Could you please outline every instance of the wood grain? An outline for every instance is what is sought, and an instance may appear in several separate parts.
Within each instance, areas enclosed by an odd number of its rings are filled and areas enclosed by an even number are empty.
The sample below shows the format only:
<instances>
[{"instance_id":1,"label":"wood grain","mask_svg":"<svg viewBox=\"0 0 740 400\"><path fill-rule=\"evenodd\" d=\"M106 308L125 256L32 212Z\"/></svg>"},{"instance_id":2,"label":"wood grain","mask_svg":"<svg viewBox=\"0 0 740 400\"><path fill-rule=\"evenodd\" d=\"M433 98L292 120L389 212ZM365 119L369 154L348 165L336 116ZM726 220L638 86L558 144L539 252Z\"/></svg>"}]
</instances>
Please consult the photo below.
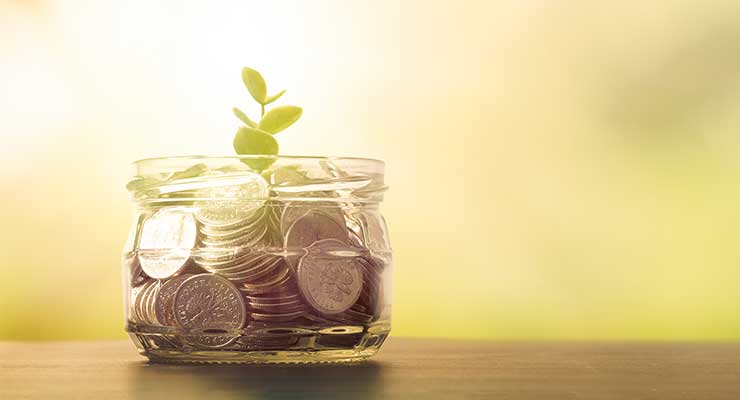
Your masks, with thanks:
<instances>
[{"instance_id":1,"label":"wood grain","mask_svg":"<svg viewBox=\"0 0 740 400\"><path fill-rule=\"evenodd\" d=\"M356 364L205 366L147 364L127 341L39 343L0 342L0 399L242 399L342 398L361 399L666 399L740 399L740 344L659 343L512 343L391 338L378 356L371 361Z\"/></svg>"}]
</instances>

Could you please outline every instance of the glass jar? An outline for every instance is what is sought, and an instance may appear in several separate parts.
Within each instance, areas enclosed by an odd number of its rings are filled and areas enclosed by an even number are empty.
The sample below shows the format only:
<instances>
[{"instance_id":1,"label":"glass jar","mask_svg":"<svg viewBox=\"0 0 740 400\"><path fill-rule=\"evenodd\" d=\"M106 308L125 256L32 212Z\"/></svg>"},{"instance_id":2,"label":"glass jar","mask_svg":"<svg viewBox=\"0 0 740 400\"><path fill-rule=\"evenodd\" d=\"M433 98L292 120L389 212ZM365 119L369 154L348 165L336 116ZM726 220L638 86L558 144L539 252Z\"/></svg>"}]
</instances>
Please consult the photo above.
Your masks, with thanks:
<instances>
[{"instance_id":1,"label":"glass jar","mask_svg":"<svg viewBox=\"0 0 740 400\"><path fill-rule=\"evenodd\" d=\"M378 208L386 188L383 181L384 162L370 159L274 156L192 157L144 159L134 163L134 176L127 186L138 209L122 257L126 330L142 354L154 361L185 362L296 362L349 361L367 358L377 352L390 331L392 259L386 224Z\"/></svg>"}]
</instances>

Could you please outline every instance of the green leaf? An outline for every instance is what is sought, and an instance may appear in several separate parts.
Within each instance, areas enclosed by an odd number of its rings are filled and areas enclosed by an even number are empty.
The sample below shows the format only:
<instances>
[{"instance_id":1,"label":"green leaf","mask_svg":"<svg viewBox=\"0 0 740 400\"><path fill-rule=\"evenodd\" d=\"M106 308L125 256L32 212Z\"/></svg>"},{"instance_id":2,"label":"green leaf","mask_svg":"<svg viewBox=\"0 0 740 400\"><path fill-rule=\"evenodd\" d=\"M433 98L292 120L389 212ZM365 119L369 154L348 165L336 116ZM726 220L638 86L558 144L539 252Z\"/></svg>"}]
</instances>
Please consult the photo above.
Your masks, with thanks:
<instances>
[{"instance_id":1,"label":"green leaf","mask_svg":"<svg viewBox=\"0 0 740 400\"><path fill-rule=\"evenodd\" d=\"M267 96L264 101L264 105L267 105L272 103L281 97L286 91L287 90L283 90L272 96Z\"/></svg>"},{"instance_id":2,"label":"green leaf","mask_svg":"<svg viewBox=\"0 0 740 400\"><path fill-rule=\"evenodd\" d=\"M242 78L245 85L252 97L259 103L264 105L266 94L266 85L265 81L259 72L253 69L246 67L242 68Z\"/></svg>"},{"instance_id":3,"label":"green leaf","mask_svg":"<svg viewBox=\"0 0 740 400\"><path fill-rule=\"evenodd\" d=\"M302 108L295 106L280 106L272 109L263 116L259 124L259 129L274 134L279 132L287 128L299 119L302 113Z\"/></svg>"},{"instance_id":4,"label":"green leaf","mask_svg":"<svg viewBox=\"0 0 740 400\"><path fill-rule=\"evenodd\" d=\"M234 107L232 111L233 111L234 115L242 121L247 125L251 127L255 128L259 125L258 124L250 119L246 114L236 107Z\"/></svg>"},{"instance_id":5,"label":"green leaf","mask_svg":"<svg viewBox=\"0 0 740 400\"><path fill-rule=\"evenodd\" d=\"M234 148L237 154L244 155L277 155L279 148L278 142L273 136L268 133L258 129L247 127L241 127L237 132L233 142ZM241 161L248 165L255 170L263 170L269 167L275 160L273 159L244 159Z\"/></svg>"}]
</instances>

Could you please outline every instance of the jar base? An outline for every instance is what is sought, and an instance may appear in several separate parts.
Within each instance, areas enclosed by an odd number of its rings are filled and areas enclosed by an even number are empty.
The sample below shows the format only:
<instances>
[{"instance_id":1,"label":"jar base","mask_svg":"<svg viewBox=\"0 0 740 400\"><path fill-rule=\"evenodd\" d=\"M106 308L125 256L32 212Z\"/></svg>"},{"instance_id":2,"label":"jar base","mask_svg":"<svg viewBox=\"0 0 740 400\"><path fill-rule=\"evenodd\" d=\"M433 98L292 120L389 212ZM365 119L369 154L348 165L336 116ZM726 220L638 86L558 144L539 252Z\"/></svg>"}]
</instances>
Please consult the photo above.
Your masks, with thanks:
<instances>
[{"instance_id":1,"label":"jar base","mask_svg":"<svg viewBox=\"0 0 740 400\"><path fill-rule=\"evenodd\" d=\"M173 351L159 350L139 351L142 355L148 358L151 363L184 364L296 364L321 363L344 363L361 362L376 354L379 348L360 350L326 350L304 351L245 351L241 352L233 351L218 352L208 351L197 351L186 353Z\"/></svg>"},{"instance_id":2,"label":"jar base","mask_svg":"<svg viewBox=\"0 0 740 400\"><path fill-rule=\"evenodd\" d=\"M375 331L349 335L313 335L293 337L286 337L282 344L265 342L265 338L258 338L246 336L235 338L234 342L222 348L209 349L189 344L187 339L174 335L155 333L142 333L128 332L140 353L154 363L223 363L227 364L238 363L266 363L275 364L298 363L329 363L360 362L376 354L388 335L388 331L382 332Z\"/></svg>"}]
</instances>

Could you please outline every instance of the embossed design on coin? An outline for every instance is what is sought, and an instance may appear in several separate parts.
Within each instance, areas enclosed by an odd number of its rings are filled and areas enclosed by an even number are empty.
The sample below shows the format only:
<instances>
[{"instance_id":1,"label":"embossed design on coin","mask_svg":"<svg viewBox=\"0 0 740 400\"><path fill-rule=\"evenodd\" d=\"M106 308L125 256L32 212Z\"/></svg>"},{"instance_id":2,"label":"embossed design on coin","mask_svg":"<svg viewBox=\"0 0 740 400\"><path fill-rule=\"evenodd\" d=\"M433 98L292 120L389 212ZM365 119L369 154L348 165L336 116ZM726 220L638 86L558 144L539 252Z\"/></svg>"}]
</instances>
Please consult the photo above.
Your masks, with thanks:
<instances>
[{"instance_id":1,"label":"embossed design on coin","mask_svg":"<svg viewBox=\"0 0 740 400\"><path fill-rule=\"evenodd\" d=\"M157 279L165 279L178 273L189 261L192 249L195 245L197 233L196 222L191 213L186 210L178 208L161 209L144 221L140 237L138 258L142 269L149 277Z\"/></svg>"},{"instance_id":2,"label":"embossed design on coin","mask_svg":"<svg viewBox=\"0 0 740 400\"><path fill-rule=\"evenodd\" d=\"M176 325L174 310L174 296L177 290L184 281L192 276L192 274L184 274L172 278L166 281L158 290L155 301L155 310L156 318L160 324L170 327L175 327Z\"/></svg>"},{"instance_id":3,"label":"embossed design on coin","mask_svg":"<svg viewBox=\"0 0 740 400\"><path fill-rule=\"evenodd\" d=\"M324 239L316 242L308 249L308 253L300 259L297 273L298 277L298 286L305 300L319 313L330 315L341 313L350 308L358 299L363 287L362 267L355 258L332 254L333 250L340 250L347 245L341 241L334 239Z\"/></svg>"},{"instance_id":4,"label":"embossed design on coin","mask_svg":"<svg viewBox=\"0 0 740 400\"><path fill-rule=\"evenodd\" d=\"M229 331L240 329L246 321L246 308L241 294L236 287L225 278L210 274L199 274L186 279L175 292L174 303L175 321L181 328L206 332L212 331L226 334L213 335L203 334L188 336L187 340L196 345L212 348L222 347L231 343L237 336L227 335Z\"/></svg>"},{"instance_id":5,"label":"embossed design on coin","mask_svg":"<svg viewBox=\"0 0 740 400\"><path fill-rule=\"evenodd\" d=\"M226 186L209 188L199 191L198 197L203 199L194 202L196 218L213 229L223 228L228 229L239 224L244 220L252 216L264 203L269 194L267 183L261 175L250 172L240 172L239 178L250 179L242 184L235 186Z\"/></svg>"}]
</instances>

